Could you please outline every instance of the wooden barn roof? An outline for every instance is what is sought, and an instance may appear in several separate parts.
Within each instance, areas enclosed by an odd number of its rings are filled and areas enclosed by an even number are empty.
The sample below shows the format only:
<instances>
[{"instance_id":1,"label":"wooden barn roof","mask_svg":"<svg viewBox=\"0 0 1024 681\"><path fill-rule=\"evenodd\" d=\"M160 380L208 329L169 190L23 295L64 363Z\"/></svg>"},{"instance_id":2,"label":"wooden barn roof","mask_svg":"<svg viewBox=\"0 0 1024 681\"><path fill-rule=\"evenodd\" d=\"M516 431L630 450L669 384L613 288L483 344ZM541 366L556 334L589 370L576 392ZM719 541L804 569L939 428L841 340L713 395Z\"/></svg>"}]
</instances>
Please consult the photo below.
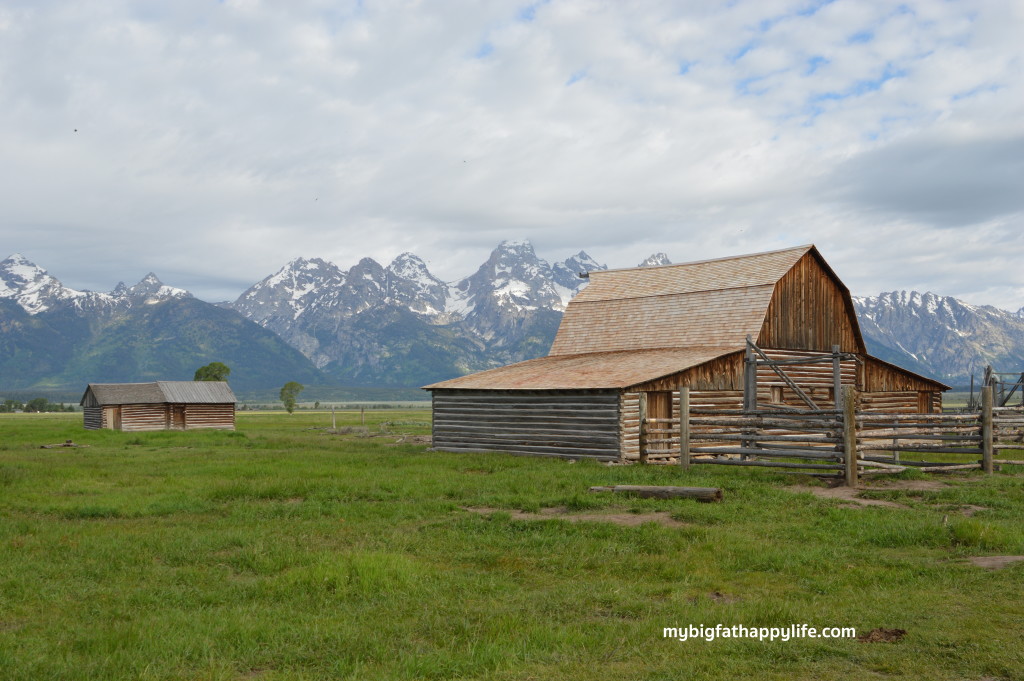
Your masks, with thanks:
<instances>
[{"instance_id":1,"label":"wooden barn roof","mask_svg":"<svg viewBox=\"0 0 1024 681\"><path fill-rule=\"evenodd\" d=\"M763 324L776 284L814 246L808 245L778 251L674 265L591 272L589 285L569 303L550 352L552 356L607 351L694 347L743 347L747 335L757 338Z\"/></svg>"},{"instance_id":2,"label":"wooden barn roof","mask_svg":"<svg viewBox=\"0 0 1024 681\"><path fill-rule=\"evenodd\" d=\"M147 383L96 384L89 384L79 404L86 406L101 406L127 404L145 404L176 403L195 404L200 403L221 404L238 402L227 382L199 381L158 381Z\"/></svg>"},{"instance_id":3,"label":"wooden barn roof","mask_svg":"<svg viewBox=\"0 0 1024 681\"><path fill-rule=\"evenodd\" d=\"M737 351L743 350L744 346L736 347L701 347L634 351L604 352L543 357L477 373L426 386L429 391L437 388L503 390L616 389L625 388L675 373Z\"/></svg>"}]
</instances>

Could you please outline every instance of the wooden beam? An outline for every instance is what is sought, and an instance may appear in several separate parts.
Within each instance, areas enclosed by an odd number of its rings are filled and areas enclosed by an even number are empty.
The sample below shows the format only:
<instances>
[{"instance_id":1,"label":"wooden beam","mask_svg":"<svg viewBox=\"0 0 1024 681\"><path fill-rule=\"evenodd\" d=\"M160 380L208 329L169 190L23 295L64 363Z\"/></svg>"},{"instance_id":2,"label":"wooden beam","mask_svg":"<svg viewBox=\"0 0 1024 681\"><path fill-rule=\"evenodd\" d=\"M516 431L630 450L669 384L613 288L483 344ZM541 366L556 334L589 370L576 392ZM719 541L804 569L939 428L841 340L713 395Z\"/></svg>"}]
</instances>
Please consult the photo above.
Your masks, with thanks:
<instances>
[{"instance_id":1,"label":"wooden beam","mask_svg":"<svg viewBox=\"0 0 1024 681\"><path fill-rule=\"evenodd\" d=\"M852 386L847 386L843 392L844 424L844 447L845 485L852 487L856 487L858 483L857 450L856 389Z\"/></svg>"},{"instance_id":2,"label":"wooden beam","mask_svg":"<svg viewBox=\"0 0 1024 681\"><path fill-rule=\"evenodd\" d=\"M981 394L982 402L982 470L989 475L993 472L993 390L991 385L987 385L982 388Z\"/></svg>"},{"instance_id":3,"label":"wooden beam","mask_svg":"<svg viewBox=\"0 0 1024 681\"><path fill-rule=\"evenodd\" d=\"M679 430L680 446L679 465L686 469L690 467L690 395L688 386L682 386L679 388L680 396L680 426Z\"/></svg>"},{"instance_id":4,"label":"wooden beam","mask_svg":"<svg viewBox=\"0 0 1024 681\"><path fill-rule=\"evenodd\" d=\"M666 499L673 498L692 498L702 502L718 502L722 500L723 494L721 488L709 488L666 486L616 485L614 486L594 486L589 488L589 492L602 492L623 493L641 497Z\"/></svg>"}]
</instances>

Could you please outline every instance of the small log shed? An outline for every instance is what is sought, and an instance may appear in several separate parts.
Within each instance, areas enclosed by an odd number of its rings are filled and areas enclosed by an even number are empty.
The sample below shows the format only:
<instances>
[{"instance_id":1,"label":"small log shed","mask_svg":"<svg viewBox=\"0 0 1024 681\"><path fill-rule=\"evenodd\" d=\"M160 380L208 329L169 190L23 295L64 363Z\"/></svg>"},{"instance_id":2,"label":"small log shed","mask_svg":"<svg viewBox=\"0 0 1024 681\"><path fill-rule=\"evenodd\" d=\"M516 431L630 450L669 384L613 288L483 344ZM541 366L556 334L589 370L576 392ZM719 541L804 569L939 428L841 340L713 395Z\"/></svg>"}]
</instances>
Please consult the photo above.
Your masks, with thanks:
<instances>
[{"instance_id":1,"label":"small log shed","mask_svg":"<svg viewBox=\"0 0 1024 681\"><path fill-rule=\"evenodd\" d=\"M807 409L807 396L821 409L834 410L842 387L850 384L860 390L860 410L890 413L928 413L941 411L942 393L950 387L868 355L849 292L812 244L783 250L675 265L590 272L590 284L569 303L548 356L425 386L432 396L434 449L450 451L499 451L612 460L637 460L640 448L639 405L643 399L649 419L679 418L679 387L690 387L691 408L741 411L763 405ZM752 347L763 353L760 359L781 363L785 379L772 367L751 361Z\"/></svg>"},{"instance_id":2,"label":"small log shed","mask_svg":"<svg viewBox=\"0 0 1024 681\"><path fill-rule=\"evenodd\" d=\"M206 428L234 430L236 398L226 382L200 381L159 381L149 383L89 384L80 402L83 409L84 428L89 429L105 428L124 431L185 430Z\"/></svg>"}]
</instances>

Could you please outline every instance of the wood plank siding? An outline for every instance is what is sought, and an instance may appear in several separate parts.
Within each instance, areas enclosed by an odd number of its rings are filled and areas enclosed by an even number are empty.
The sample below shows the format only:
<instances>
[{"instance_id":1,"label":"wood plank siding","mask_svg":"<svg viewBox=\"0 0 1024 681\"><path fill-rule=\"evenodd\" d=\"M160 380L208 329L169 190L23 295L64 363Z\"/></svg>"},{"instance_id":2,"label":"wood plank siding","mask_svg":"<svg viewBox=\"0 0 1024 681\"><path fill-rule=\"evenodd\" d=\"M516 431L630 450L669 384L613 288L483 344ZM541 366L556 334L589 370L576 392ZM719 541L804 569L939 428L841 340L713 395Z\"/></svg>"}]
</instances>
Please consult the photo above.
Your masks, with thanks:
<instances>
[{"instance_id":1,"label":"wood plank siding","mask_svg":"<svg viewBox=\"0 0 1024 681\"><path fill-rule=\"evenodd\" d=\"M212 429L235 430L235 404L230 404L184 404L185 414L185 429Z\"/></svg>"},{"instance_id":2,"label":"wood plank siding","mask_svg":"<svg viewBox=\"0 0 1024 681\"><path fill-rule=\"evenodd\" d=\"M168 412L167 405L161 404L142 404L140 405L124 405L120 406L121 414L120 430L127 432L142 431L163 430L167 428L167 418Z\"/></svg>"},{"instance_id":3,"label":"wood plank siding","mask_svg":"<svg viewBox=\"0 0 1024 681\"><path fill-rule=\"evenodd\" d=\"M85 429L95 430L96 429L101 429L104 427L103 420L103 407L83 407L83 422Z\"/></svg>"},{"instance_id":4,"label":"wood plank siding","mask_svg":"<svg viewBox=\"0 0 1024 681\"><path fill-rule=\"evenodd\" d=\"M619 457L618 396L615 391L486 391L434 390L432 394L433 416L433 448L449 451L501 451L613 460Z\"/></svg>"},{"instance_id":5,"label":"wood plank siding","mask_svg":"<svg viewBox=\"0 0 1024 681\"><path fill-rule=\"evenodd\" d=\"M842 352L859 353L866 352L856 324L855 314L849 301L849 295L819 261L815 252L808 252L777 282L762 328L756 341L759 346L767 347L824 351L830 351L833 345L839 345Z\"/></svg>"}]
</instances>

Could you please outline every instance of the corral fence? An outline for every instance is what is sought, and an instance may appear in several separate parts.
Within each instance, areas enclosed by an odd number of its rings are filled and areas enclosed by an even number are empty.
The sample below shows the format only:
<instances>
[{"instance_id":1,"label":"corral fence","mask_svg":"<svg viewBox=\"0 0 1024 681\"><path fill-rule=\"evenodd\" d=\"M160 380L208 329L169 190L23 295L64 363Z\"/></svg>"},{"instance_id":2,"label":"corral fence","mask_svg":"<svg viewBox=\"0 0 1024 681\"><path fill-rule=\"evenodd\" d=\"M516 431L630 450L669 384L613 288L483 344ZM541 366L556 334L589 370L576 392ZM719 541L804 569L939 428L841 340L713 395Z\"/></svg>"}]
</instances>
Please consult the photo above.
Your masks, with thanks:
<instances>
[{"instance_id":1,"label":"corral fence","mask_svg":"<svg viewBox=\"0 0 1024 681\"><path fill-rule=\"evenodd\" d=\"M856 485L860 476L917 468L926 472L979 469L991 474L999 462L1024 465L1024 461L998 457L1010 450L1024 449L1024 407L994 407L992 389L983 389L980 409L974 413L894 414L858 411L858 393L853 387L844 388L840 410L758 410L739 412L734 410L690 409L689 388L679 388L679 418L640 418L640 461L646 463L678 463L682 465L718 465L778 468L825 477L842 477L847 485Z\"/></svg>"}]
</instances>

